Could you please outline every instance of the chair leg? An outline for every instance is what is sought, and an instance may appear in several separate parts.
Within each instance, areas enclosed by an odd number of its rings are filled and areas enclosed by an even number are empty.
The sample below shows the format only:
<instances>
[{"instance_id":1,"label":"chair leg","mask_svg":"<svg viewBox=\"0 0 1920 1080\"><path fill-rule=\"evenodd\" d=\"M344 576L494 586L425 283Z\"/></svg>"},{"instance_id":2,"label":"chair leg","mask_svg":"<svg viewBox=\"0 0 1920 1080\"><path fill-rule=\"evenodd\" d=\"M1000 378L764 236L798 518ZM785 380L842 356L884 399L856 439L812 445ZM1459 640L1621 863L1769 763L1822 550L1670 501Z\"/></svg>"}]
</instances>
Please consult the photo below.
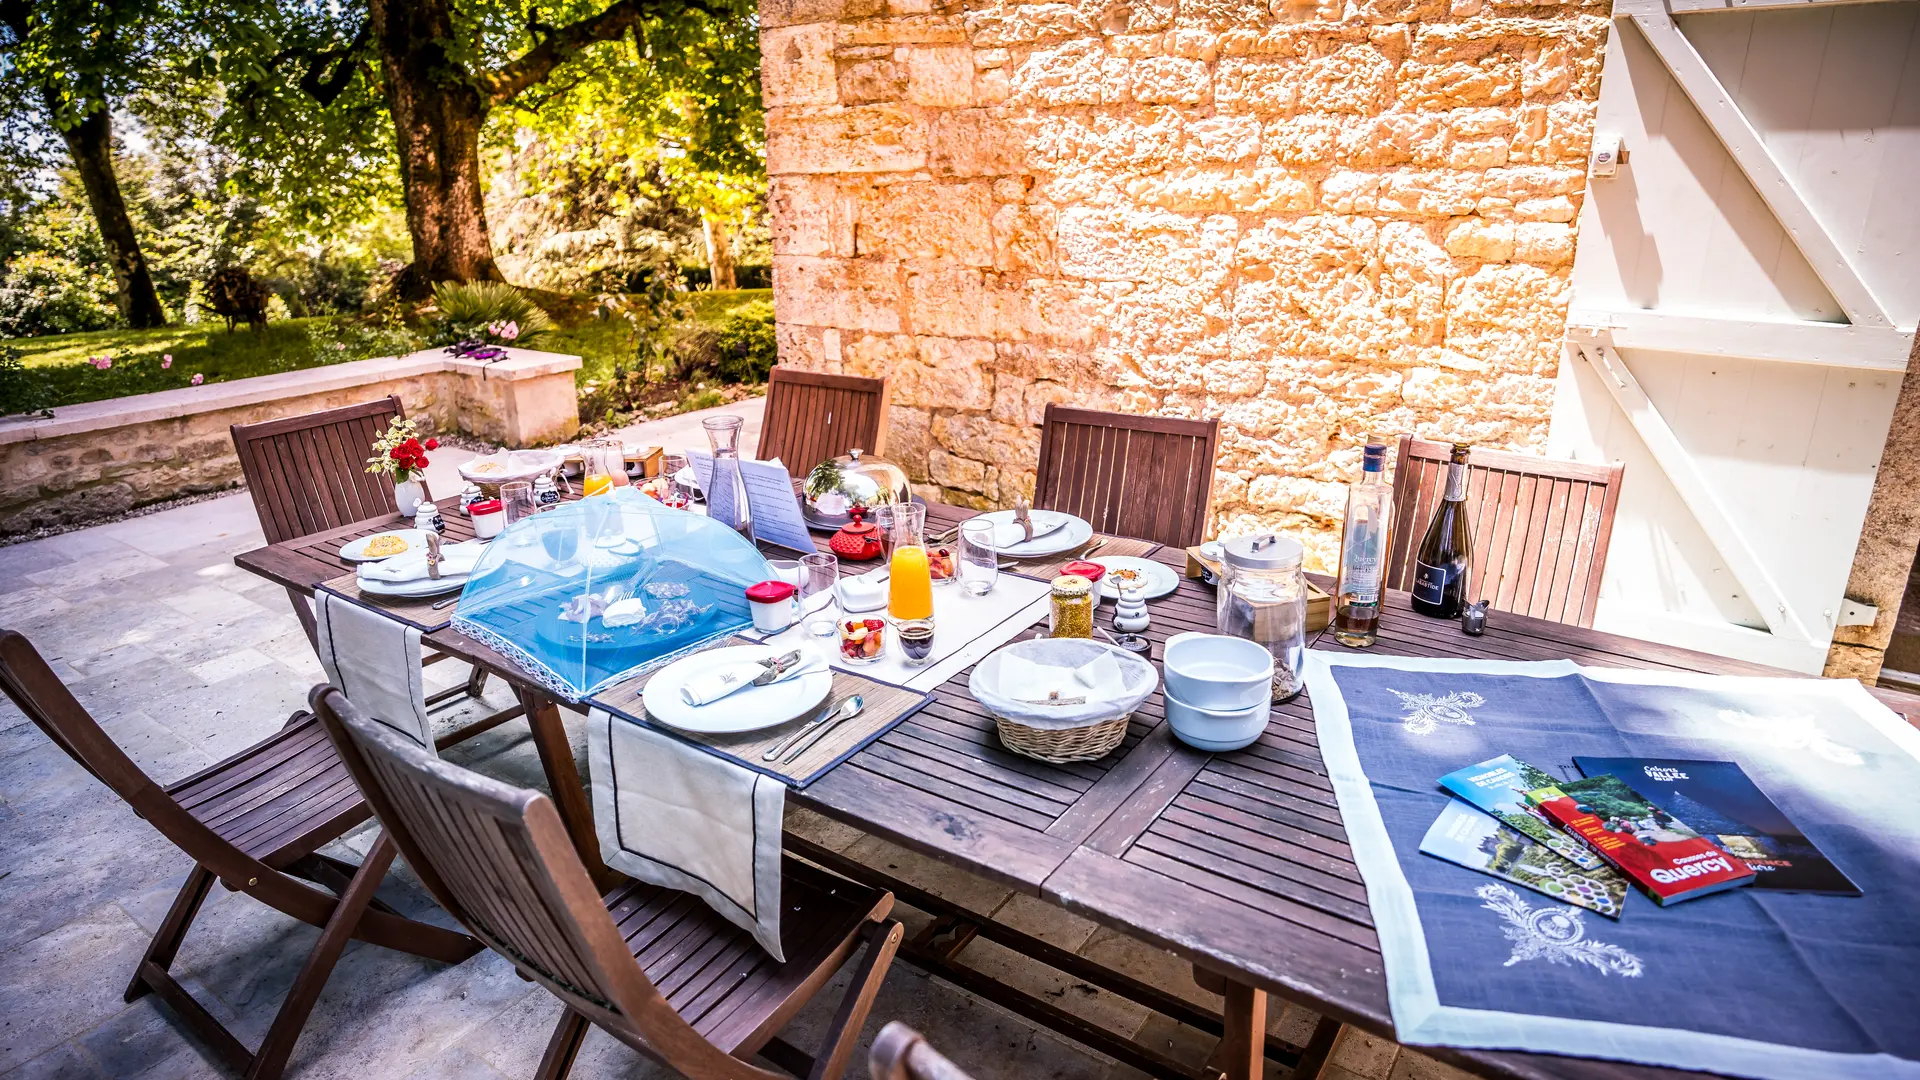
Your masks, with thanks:
<instances>
[{"instance_id":1,"label":"chair leg","mask_svg":"<svg viewBox=\"0 0 1920 1080\"><path fill-rule=\"evenodd\" d=\"M828 1029L820 1052L815 1058L809 1080L839 1080L851 1057L870 1010L903 937L904 926L896 920L888 919L862 931L868 940L865 957Z\"/></svg>"},{"instance_id":2,"label":"chair leg","mask_svg":"<svg viewBox=\"0 0 1920 1080\"><path fill-rule=\"evenodd\" d=\"M131 1003L153 990L142 976L141 969L148 963L153 963L163 970L168 970L191 923L205 899L215 879L215 874L196 863L150 945L124 995L124 1001Z\"/></svg>"},{"instance_id":3,"label":"chair leg","mask_svg":"<svg viewBox=\"0 0 1920 1080\"><path fill-rule=\"evenodd\" d=\"M583 1016L568 1007L551 1036L548 1047L536 1073L536 1080L564 1080L573 1066L591 1023Z\"/></svg>"},{"instance_id":4,"label":"chair leg","mask_svg":"<svg viewBox=\"0 0 1920 1080\"><path fill-rule=\"evenodd\" d=\"M350 880L333 911L247 1070L247 1080L276 1080L283 1071L315 1002L397 853L390 836L383 832Z\"/></svg>"}]
</instances>

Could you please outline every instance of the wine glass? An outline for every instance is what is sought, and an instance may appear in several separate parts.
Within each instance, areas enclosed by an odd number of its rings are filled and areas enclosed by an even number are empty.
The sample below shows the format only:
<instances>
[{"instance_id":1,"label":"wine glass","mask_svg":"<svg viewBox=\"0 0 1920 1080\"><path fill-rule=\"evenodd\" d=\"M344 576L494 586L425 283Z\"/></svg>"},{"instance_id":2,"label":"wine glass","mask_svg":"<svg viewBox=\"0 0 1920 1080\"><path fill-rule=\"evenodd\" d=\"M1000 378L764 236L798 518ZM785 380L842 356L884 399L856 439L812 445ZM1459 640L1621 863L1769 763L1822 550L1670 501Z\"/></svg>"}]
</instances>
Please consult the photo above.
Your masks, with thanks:
<instances>
[{"instance_id":1,"label":"wine glass","mask_svg":"<svg viewBox=\"0 0 1920 1080\"><path fill-rule=\"evenodd\" d=\"M678 509L687 509L693 500L691 489L680 482L680 476L689 466L688 459L683 455L665 455L663 461L661 474L665 481L661 502L668 507Z\"/></svg>"},{"instance_id":2,"label":"wine glass","mask_svg":"<svg viewBox=\"0 0 1920 1080\"><path fill-rule=\"evenodd\" d=\"M995 523L983 518L974 518L960 524L958 536L958 577L965 591L971 595L980 596L988 594L997 582L999 554L993 546Z\"/></svg>"}]
</instances>

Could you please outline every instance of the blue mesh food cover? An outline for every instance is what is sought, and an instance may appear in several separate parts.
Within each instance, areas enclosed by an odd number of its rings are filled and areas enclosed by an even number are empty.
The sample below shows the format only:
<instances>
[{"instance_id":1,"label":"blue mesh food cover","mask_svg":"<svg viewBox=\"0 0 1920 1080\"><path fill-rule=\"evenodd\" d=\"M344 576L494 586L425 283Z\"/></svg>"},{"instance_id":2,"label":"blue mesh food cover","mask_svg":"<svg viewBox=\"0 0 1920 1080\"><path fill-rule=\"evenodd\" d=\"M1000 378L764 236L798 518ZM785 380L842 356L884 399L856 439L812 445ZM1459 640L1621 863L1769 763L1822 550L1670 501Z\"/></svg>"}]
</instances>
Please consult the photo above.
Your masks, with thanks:
<instances>
[{"instance_id":1,"label":"blue mesh food cover","mask_svg":"<svg viewBox=\"0 0 1920 1080\"><path fill-rule=\"evenodd\" d=\"M745 588L774 574L751 542L723 524L694 513L672 509L626 486L610 494L578 500L512 524L488 545L462 593L451 621L455 628L511 658L558 695L573 702L669 658L751 624Z\"/></svg>"}]
</instances>

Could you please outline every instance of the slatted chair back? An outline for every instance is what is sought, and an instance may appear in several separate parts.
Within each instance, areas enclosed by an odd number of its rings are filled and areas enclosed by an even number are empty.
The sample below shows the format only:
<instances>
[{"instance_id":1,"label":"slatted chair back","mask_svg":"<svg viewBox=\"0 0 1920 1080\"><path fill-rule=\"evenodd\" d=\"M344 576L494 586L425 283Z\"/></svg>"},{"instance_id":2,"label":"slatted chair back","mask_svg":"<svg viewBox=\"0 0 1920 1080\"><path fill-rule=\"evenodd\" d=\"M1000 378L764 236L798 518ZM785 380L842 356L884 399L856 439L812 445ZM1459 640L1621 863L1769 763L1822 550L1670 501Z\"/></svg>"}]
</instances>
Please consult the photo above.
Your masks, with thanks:
<instances>
[{"instance_id":1,"label":"slatted chair back","mask_svg":"<svg viewBox=\"0 0 1920 1080\"><path fill-rule=\"evenodd\" d=\"M869 1056L869 1067L872 1080L973 1080L970 1076L932 1048L921 1034L904 1023L894 1021L886 1025L875 1039Z\"/></svg>"},{"instance_id":2,"label":"slatted chair back","mask_svg":"<svg viewBox=\"0 0 1920 1080\"><path fill-rule=\"evenodd\" d=\"M755 1068L713 1046L676 1013L634 960L585 869L550 799L538 792L514 787L438 759L359 711L337 688L315 689L311 703L377 815L426 887L449 913L576 1012L638 1046L642 1043L669 1065L699 1080L722 1077L773 1080L780 1075Z\"/></svg>"},{"instance_id":3,"label":"slatted chair back","mask_svg":"<svg viewBox=\"0 0 1920 1080\"><path fill-rule=\"evenodd\" d=\"M1470 455L1467 503L1473 528L1470 600L1488 600L1494 609L1588 627L1592 625L1617 509L1624 469L1622 462L1603 466L1502 451L1474 449ZM1444 491L1450 444L1400 436L1393 481L1394 503L1388 587L1408 590L1413 582L1415 554Z\"/></svg>"},{"instance_id":4,"label":"slatted chair back","mask_svg":"<svg viewBox=\"0 0 1920 1080\"><path fill-rule=\"evenodd\" d=\"M1200 420L1120 414L1048 404L1045 412L1033 506L1067 512L1087 519L1098 533L1136 537L1182 548L1200 543L1205 537L1219 431L1218 419Z\"/></svg>"},{"instance_id":5,"label":"slatted chair back","mask_svg":"<svg viewBox=\"0 0 1920 1080\"><path fill-rule=\"evenodd\" d=\"M397 395L374 401L253 424L233 425L230 430L248 488L268 543L277 543L390 513L394 510L392 484L387 476L364 471L372 446L393 419L405 417Z\"/></svg>"},{"instance_id":6,"label":"slatted chair back","mask_svg":"<svg viewBox=\"0 0 1920 1080\"><path fill-rule=\"evenodd\" d=\"M882 455L889 395L886 379L809 372L777 366L771 370L757 456L764 461L778 456L795 476L802 476L822 461L859 449L874 457Z\"/></svg>"}]
</instances>

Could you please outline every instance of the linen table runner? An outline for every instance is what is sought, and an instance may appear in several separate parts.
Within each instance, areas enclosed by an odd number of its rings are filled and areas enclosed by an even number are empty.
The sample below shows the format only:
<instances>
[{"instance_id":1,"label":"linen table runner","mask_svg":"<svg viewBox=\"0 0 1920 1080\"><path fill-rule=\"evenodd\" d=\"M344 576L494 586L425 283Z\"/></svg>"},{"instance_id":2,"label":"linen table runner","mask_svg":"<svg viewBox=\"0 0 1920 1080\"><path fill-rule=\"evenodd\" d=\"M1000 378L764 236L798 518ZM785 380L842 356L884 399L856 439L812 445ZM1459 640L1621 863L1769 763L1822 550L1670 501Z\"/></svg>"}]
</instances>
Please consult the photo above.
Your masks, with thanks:
<instances>
[{"instance_id":1,"label":"linen table runner","mask_svg":"<svg viewBox=\"0 0 1920 1080\"><path fill-rule=\"evenodd\" d=\"M991 592L983 596L971 596L957 583L933 587L936 631L932 659L918 668L905 664L893 626L886 627L887 651L870 664L850 664L839 657L837 637L817 638L808 633L803 622L772 636L745 630L740 636L786 649L817 641L832 651L834 670L851 672L918 691L931 691L1045 618L1049 607L1050 583L1002 573ZM844 617L887 618L883 608Z\"/></svg>"},{"instance_id":2,"label":"linen table runner","mask_svg":"<svg viewBox=\"0 0 1920 1080\"><path fill-rule=\"evenodd\" d=\"M424 696L420 630L323 590L315 598L317 650L328 680L373 719L406 736L431 753L438 754Z\"/></svg>"},{"instance_id":3,"label":"linen table runner","mask_svg":"<svg viewBox=\"0 0 1920 1080\"><path fill-rule=\"evenodd\" d=\"M749 931L774 960L784 962L780 928L782 839L785 787L777 780L713 756L650 727L616 718L596 707L587 716L588 753L596 830L604 863L641 881L697 895L721 916Z\"/></svg>"},{"instance_id":4,"label":"linen table runner","mask_svg":"<svg viewBox=\"0 0 1920 1080\"><path fill-rule=\"evenodd\" d=\"M927 704L931 695L835 668L832 686L822 709L808 717L830 714L856 693L864 698L863 711L838 725L791 762L765 761L763 755L793 735L802 721L766 730L732 735L703 735L659 727L654 730L801 790ZM621 682L592 697L588 703L630 723L649 724L641 693L655 673L647 673ZM752 643L741 637L715 642L705 648L729 647Z\"/></svg>"},{"instance_id":5,"label":"linen table runner","mask_svg":"<svg viewBox=\"0 0 1920 1080\"><path fill-rule=\"evenodd\" d=\"M449 603L435 611L434 604L458 598L460 592L452 591L436 596L414 599L371 595L361 591L356 572L320 583L315 593L330 593L354 604L373 609L381 615L424 633L432 633L448 627L456 605Z\"/></svg>"},{"instance_id":6,"label":"linen table runner","mask_svg":"<svg viewBox=\"0 0 1920 1080\"><path fill-rule=\"evenodd\" d=\"M1920 899L1920 735L1850 680L1719 677L1578 667L1570 662L1520 663L1340 655L1309 652L1307 679L1323 754L1379 934L1397 1039L1408 1044L1514 1049L1612 1059L1760 1078L1920 1079L1920 922L1912 916ZM1579 778L1573 756L1732 760L1864 892L1848 897L1742 888L1662 908L1633 891L1616 922L1418 852L1422 837L1447 803L1438 776L1507 753L1563 779Z\"/></svg>"},{"instance_id":7,"label":"linen table runner","mask_svg":"<svg viewBox=\"0 0 1920 1080\"><path fill-rule=\"evenodd\" d=\"M1133 538L1108 536L1096 533L1089 543L1105 539L1099 546L1090 550L1084 547L1077 551L1017 562L1008 572L1049 582L1062 573L1065 564L1084 558L1098 558L1110 556L1124 556L1147 557L1162 545L1153 542Z\"/></svg>"}]
</instances>

